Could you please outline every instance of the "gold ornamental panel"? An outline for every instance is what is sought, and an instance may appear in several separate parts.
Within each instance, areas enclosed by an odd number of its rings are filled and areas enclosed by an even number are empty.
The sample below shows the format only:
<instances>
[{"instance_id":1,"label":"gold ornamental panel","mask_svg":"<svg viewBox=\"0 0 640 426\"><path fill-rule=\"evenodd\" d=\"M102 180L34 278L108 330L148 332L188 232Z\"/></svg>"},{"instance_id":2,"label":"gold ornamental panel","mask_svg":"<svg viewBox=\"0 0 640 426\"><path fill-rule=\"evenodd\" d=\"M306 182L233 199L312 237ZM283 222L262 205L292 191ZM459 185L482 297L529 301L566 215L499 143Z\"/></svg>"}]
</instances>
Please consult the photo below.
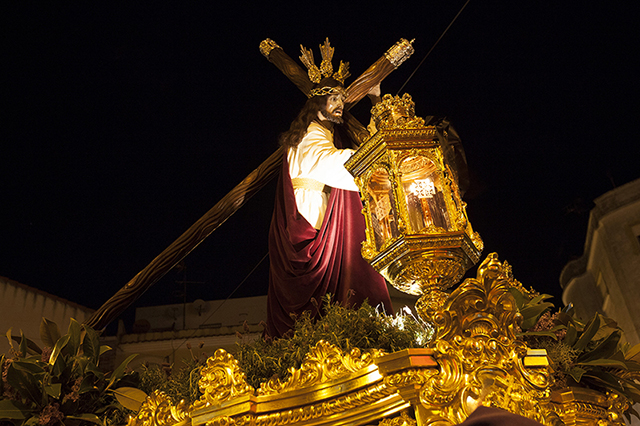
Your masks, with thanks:
<instances>
[{"instance_id":1,"label":"gold ornamental panel","mask_svg":"<svg viewBox=\"0 0 640 426\"><path fill-rule=\"evenodd\" d=\"M618 395L609 393L605 394L590 389L577 387L570 387L560 390L554 391L551 396L551 406L566 426L590 425L605 426L621 426L625 424L622 413L629 408L629 403Z\"/></svg>"},{"instance_id":2,"label":"gold ornamental panel","mask_svg":"<svg viewBox=\"0 0 640 426\"><path fill-rule=\"evenodd\" d=\"M149 397L138 414L130 420L129 426L323 426L327 425L450 426L461 423L480 405L500 408L550 426L574 425L623 426L622 414L628 407L628 401L615 394L605 394L582 388L573 388L551 392L553 382L546 350L529 348L518 335L521 318L510 290L522 286L513 276L509 264L499 260L496 254L490 254L479 267L476 277L467 279L438 305L430 307L429 316L436 330L428 348L412 348L387 354L380 351L344 353L334 346L321 341L312 349L300 369L292 369L289 380L269 380L257 391L247 385L235 359L223 350L208 360L200 382L203 397L189 408L184 402L173 406L165 394L155 393Z\"/></svg>"}]
</instances>

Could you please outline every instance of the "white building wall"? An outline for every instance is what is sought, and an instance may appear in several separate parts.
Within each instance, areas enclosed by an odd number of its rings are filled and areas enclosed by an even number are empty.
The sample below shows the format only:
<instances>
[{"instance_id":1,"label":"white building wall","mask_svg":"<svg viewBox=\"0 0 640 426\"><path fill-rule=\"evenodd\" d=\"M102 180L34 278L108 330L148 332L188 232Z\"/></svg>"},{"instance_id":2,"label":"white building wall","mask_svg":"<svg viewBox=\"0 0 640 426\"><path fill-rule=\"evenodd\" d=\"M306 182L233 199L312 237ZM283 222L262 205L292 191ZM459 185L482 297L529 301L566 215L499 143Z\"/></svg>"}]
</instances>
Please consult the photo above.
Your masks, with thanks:
<instances>
[{"instance_id":1,"label":"white building wall","mask_svg":"<svg viewBox=\"0 0 640 426\"><path fill-rule=\"evenodd\" d=\"M66 333L71 317L82 323L94 312L90 309L4 277L0 277L0 331L3 335L0 339L0 354L7 354L10 347L5 335L8 330L12 328L12 334L19 336L21 329L25 336L36 343L40 348L44 346L40 338L39 327L44 317L58 324L62 334ZM19 343L15 342L16 348Z\"/></svg>"},{"instance_id":2,"label":"white building wall","mask_svg":"<svg viewBox=\"0 0 640 426\"><path fill-rule=\"evenodd\" d=\"M585 246L584 254L581 258L567 264L562 272L560 280L563 287L563 304L574 303L578 316L586 320L599 312L615 320L624 332L626 340L632 345L640 343L640 178L627 184L608 192L595 200L596 207L591 211ZM640 426L640 421L633 416L630 426ZM640 411L640 404L635 404L634 408Z\"/></svg>"},{"instance_id":3,"label":"white building wall","mask_svg":"<svg viewBox=\"0 0 640 426\"><path fill-rule=\"evenodd\" d=\"M640 189L640 178L606 193L595 200L596 207L591 212L583 258L568 263L562 272L563 300L564 304L573 303L579 316L586 320L598 311L614 319L624 331L627 341L633 345L640 342L640 273Z\"/></svg>"}]
</instances>

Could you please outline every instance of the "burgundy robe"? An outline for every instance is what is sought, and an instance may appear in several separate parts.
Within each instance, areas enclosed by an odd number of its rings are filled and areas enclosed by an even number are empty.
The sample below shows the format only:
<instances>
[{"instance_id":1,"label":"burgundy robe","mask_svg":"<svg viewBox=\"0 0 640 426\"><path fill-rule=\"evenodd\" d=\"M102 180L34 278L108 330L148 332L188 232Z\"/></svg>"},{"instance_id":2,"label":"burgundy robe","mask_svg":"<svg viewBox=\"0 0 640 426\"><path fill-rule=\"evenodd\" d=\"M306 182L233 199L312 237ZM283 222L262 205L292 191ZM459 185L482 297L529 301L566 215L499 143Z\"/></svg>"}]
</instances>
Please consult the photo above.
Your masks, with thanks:
<instances>
[{"instance_id":1,"label":"burgundy robe","mask_svg":"<svg viewBox=\"0 0 640 426\"><path fill-rule=\"evenodd\" d=\"M322 227L317 231L297 211L293 188L289 174L289 168L285 151L282 169L277 185L274 210L269 235L270 276L269 281L267 316L267 333L273 337L279 337L292 328L294 321L290 313L298 315L305 311L311 311L313 316L317 315L318 309L312 302L312 297L320 305L327 292L332 294L332 302L339 302L347 306L357 307L366 299L374 307L382 303L386 312L392 314L392 307L385 280L361 256L361 243L365 238L365 225L359 192L332 188Z\"/></svg>"}]
</instances>

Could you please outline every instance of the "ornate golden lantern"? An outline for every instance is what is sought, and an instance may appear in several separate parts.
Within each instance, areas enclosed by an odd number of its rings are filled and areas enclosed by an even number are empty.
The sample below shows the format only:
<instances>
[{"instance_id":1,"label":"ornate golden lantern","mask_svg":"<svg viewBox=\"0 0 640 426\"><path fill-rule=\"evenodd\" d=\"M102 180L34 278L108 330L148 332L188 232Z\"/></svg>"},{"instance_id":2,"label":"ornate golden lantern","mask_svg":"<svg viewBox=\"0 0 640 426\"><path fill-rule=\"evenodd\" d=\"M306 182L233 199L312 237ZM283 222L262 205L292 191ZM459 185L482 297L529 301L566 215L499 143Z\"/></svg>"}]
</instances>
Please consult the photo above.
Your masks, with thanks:
<instances>
[{"instance_id":1,"label":"ornate golden lantern","mask_svg":"<svg viewBox=\"0 0 640 426\"><path fill-rule=\"evenodd\" d=\"M447 164L436 126L425 126L423 119L415 116L414 104L410 95L404 93L402 97L387 95L371 110L376 132L358 149L345 166L354 176L362 197L367 230L362 252L364 258L400 291L421 296L416 307L421 316L429 318L429 312L440 306L446 297L444 290L457 283L468 269L478 261L483 245L480 235L471 229L454 174L454 165Z\"/></svg>"}]
</instances>

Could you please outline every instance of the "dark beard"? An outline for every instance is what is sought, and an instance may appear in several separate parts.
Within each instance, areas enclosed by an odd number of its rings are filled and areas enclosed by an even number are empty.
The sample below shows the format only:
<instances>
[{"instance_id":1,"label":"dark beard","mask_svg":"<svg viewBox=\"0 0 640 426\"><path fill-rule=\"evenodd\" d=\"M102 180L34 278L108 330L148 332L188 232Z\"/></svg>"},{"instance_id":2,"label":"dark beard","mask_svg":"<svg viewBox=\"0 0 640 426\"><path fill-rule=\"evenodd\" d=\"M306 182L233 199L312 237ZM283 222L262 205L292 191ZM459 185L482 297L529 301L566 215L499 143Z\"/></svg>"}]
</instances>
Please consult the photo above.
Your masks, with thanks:
<instances>
[{"instance_id":1,"label":"dark beard","mask_svg":"<svg viewBox=\"0 0 640 426\"><path fill-rule=\"evenodd\" d=\"M343 124L344 121L342 117L338 115L332 114L327 111L326 107L321 109L321 112L327 121L338 124Z\"/></svg>"}]
</instances>

